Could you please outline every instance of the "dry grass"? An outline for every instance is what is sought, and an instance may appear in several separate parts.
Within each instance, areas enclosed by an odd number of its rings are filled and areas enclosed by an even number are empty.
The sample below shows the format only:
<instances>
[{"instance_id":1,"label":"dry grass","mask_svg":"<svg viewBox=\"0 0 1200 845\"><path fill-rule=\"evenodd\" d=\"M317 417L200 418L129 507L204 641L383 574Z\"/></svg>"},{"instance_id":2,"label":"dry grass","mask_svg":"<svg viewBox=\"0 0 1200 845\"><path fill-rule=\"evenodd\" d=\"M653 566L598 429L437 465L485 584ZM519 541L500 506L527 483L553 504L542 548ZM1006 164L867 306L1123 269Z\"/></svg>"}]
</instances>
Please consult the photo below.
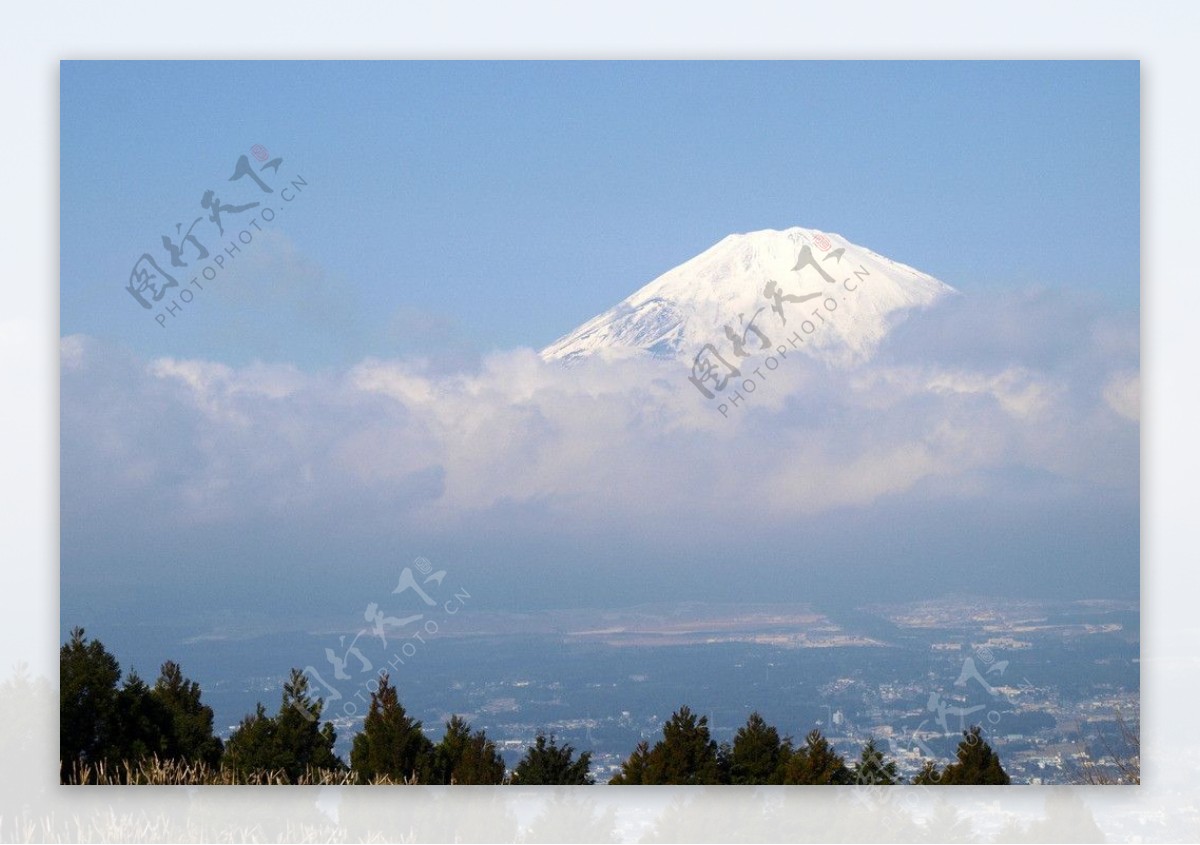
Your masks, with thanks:
<instances>
[{"instance_id":1,"label":"dry grass","mask_svg":"<svg viewBox=\"0 0 1200 845\"><path fill-rule=\"evenodd\" d=\"M296 781L291 780L284 770L258 770L248 773L226 767L214 768L204 764L160 759L156 757L137 762L123 761L119 766L109 767L102 763L83 766L75 782L90 785L281 785L330 786L355 785L359 776L351 770L310 769ZM373 778L367 782L373 785L414 785L416 780L401 779L397 781L385 775Z\"/></svg>"}]
</instances>

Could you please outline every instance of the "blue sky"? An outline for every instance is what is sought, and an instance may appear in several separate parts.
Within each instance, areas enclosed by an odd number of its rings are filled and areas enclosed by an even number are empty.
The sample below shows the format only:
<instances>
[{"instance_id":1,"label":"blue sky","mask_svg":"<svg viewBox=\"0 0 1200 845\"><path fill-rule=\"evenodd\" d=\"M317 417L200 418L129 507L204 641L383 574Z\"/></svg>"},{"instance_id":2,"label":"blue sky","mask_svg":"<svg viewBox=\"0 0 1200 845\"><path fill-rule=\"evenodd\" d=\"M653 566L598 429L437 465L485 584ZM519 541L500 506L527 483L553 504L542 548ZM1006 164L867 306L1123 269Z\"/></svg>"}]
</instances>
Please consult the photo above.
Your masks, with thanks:
<instances>
[{"instance_id":1,"label":"blue sky","mask_svg":"<svg viewBox=\"0 0 1200 845\"><path fill-rule=\"evenodd\" d=\"M113 339L145 355L198 355L234 363L264 358L318 367L421 350L539 348L731 232L802 225L839 233L967 291L1008 289L1033 284L1084 291L1123 309L1138 307L1139 71L1138 63L331 63L67 63L62 64L62 331ZM223 185L235 161L257 143L284 159L281 173L304 176L310 187L275 223L289 259L246 270L236 281L256 308L238 320L223 312L218 288L164 332L122 289L134 260L180 222L195 219L203 191ZM308 281L301 291L272 284L269 277L301 266Z\"/></svg>"},{"instance_id":2,"label":"blue sky","mask_svg":"<svg viewBox=\"0 0 1200 845\"><path fill-rule=\"evenodd\" d=\"M699 599L708 601L931 596L953 591L1061 597L1136 596L1139 588L1139 68L1137 63L462 64L66 63L61 66L62 624L86 623L98 607L119 620L212 611L343 619L397 562L423 556L450 567L492 605L513 608ZM853 374L796 363L774 399L728 427L698 414L683 372L636 362L586 374L539 363L535 351L731 233L799 225L826 230L943 279L966 296L903 324L876 358ZM196 218L208 189L230 204L262 199L278 214L165 329L123 289L135 259ZM257 143L281 159L270 201L247 181L229 182L236 161ZM214 254L238 234L202 220L196 230ZM284 184L306 183L284 203Z\"/></svg>"}]
</instances>

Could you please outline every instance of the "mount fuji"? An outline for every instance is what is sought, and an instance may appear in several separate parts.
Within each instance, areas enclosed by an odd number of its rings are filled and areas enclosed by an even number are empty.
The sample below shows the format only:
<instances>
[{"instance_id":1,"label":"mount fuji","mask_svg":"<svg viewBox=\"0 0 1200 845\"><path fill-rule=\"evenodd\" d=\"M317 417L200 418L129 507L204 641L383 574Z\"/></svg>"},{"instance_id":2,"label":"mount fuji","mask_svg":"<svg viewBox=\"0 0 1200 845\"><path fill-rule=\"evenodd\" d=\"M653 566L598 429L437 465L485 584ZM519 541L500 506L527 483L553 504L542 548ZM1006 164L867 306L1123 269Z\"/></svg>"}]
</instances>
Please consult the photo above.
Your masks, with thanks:
<instances>
[{"instance_id":1,"label":"mount fuji","mask_svg":"<svg viewBox=\"0 0 1200 845\"><path fill-rule=\"evenodd\" d=\"M932 276L889 259L836 234L798 227L730 235L700 254L656 278L623 301L546 347L540 354L544 360L568 363L593 358L607 359L637 357L690 361L707 344L726 345L735 338L762 346L802 329L811 333L803 347L809 354L829 360L864 360L870 356L891 327L910 310L928 307L957 291Z\"/></svg>"}]
</instances>

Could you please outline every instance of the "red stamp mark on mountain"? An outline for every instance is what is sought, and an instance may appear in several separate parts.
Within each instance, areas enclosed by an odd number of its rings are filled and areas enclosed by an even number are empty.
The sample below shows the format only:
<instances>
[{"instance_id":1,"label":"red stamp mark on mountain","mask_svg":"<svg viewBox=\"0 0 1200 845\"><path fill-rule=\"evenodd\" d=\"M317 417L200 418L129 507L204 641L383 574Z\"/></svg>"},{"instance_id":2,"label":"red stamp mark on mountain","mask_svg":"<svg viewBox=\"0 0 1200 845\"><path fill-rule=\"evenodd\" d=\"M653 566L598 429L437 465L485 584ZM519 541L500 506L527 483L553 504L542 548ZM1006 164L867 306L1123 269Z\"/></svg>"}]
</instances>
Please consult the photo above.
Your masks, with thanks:
<instances>
[{"instance_id":1,"label":"red stamp mark on mountain","mask_svg":"<svg viewBox=\"0 0 1200 845\"><path fill-rule=\"evenodd\" d=\"M831 243L825 235L819 233L814 236L813 241L814 245L822 251L826 251L830 249Z\"/></svg>"},{"instance_id":2,"label":"red stamp mark on mountain","mask_svg":"<svg viewBox=\"0 0 1200 845\"><path fill-rule=\"evenodd\" d=\"M260 162L266 161L269 154L266 148L260 144L255 144L251 149L252 155Z\"/></svg>"}]
</instances>

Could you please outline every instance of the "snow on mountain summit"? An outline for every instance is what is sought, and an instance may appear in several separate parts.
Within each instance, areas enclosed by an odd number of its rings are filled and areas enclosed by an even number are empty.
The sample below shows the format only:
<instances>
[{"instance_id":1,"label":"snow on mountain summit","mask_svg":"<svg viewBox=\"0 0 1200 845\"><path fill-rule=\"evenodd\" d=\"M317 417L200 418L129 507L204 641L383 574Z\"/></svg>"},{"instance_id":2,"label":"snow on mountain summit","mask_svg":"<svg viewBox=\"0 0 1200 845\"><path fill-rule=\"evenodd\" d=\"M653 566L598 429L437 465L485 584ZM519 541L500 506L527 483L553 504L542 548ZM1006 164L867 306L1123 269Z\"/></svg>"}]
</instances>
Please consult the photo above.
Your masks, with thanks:
<instances>
[{"instance_id":1,"label":"snow on mountain summit","mask_svg":"<svg viewBox=\"0 0 1200 845\"><path fill-rule=\"evenodd\" d=\"M909 309L927 307L955 289L926 274L854 244L839 235L796 227L785 230L767 230L728 236L704 252L656 278L616 306L595 317L541 351L543 360L569 362L593 356L606 358L640 356L691 361L706 346L740 344L743 350L774 344L798 331L804 333L806 352L823 357L867 358L886 334L893 321Z\"/></svg>"}]
</instances>

